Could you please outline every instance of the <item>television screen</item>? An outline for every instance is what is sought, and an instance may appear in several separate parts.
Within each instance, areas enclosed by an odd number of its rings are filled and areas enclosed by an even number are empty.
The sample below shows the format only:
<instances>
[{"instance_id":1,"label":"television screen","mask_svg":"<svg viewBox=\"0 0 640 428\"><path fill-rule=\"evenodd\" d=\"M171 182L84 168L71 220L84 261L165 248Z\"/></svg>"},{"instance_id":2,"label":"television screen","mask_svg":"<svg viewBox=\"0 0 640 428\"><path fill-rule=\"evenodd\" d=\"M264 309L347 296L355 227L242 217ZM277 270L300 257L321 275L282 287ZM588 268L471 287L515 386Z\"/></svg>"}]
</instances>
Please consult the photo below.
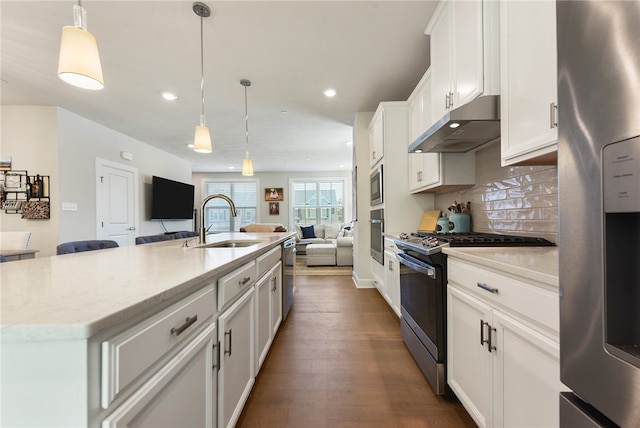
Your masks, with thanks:
<instances>
[{"instance_id":1,"label":"television screen","mask_svg":"<svg viewBox=\"0 0 640 428\"><path fill-rule=\"evenodd\" d=\"M152 176L152 183L151 220L172 220L193 219L195 187L193 185L179 182L155 176Z\"/></svg>"}]
</instances>

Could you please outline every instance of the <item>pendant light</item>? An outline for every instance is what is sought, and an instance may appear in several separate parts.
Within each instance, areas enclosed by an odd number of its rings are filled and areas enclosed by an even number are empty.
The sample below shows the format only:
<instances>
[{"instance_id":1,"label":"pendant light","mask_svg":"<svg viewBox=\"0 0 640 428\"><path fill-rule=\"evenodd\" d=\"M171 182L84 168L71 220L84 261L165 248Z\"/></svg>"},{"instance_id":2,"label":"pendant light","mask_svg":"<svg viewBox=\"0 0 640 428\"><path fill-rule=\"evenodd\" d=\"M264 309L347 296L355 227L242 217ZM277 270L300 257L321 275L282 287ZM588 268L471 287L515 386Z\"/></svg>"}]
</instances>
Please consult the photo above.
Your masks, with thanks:
<instances>
[{"instance_id":1,"label":"pendant light","mask_svg":"<svg viewBox=\"0 0 640 428\"><path fill-rule=\"evenodd\" d=\"M74 26L63 26L59 57L58 72L59 77L64 81L72 85L86 89L95 90L99 90L104 88L104 82L96 38L86 29L86 11L79 0L77 4L73 6L74 18Z\"/></svg>"},{"instance_id":2,"label":"pendant light","mask_svg":"<svg viewBox=\"0 0 640 428\"><path fill-rule=\"evenodd\" d=\"M204 93L204 69L203 26L203 19L210 16L210 9L206 4L199 2L195 2L193 5L193 10L200 18L200 31L201 35L200 39L201 55L201 108L200 125L195 128L194 151L201 153L212 153L212 146L210 132L209 128L205 125L205 117L204 106L205 102Z\"/></svg>"},{"instance_id":3,"label":"pendant light","mask_svg":"<svg viewBox=\"0 0 640 428\"><path fill-rule=\"evenodd\" d=\"M246 79L241 79L240 84L244 86L245 98L245 124L246 146L246 156L243 160L243 164L242 173L243 176L253 176L253 166L252 161L249 157L249 137L248 124L247 91L247 87L251 85L251 81Z\"/></svg>"}]
</instances>

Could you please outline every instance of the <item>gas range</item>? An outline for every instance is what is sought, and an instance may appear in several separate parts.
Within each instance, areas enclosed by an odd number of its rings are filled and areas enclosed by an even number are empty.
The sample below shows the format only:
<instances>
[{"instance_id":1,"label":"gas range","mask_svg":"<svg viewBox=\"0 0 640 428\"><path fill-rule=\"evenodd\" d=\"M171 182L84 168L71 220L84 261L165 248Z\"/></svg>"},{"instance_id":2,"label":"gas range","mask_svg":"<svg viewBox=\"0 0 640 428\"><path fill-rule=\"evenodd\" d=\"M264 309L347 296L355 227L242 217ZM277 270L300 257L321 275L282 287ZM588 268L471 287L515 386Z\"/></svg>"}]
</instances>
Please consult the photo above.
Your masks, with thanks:
<instances>
[{"instance_id":1,"label":"gas range","mask_svg":"<svg viewBox=\"0 0 640 428\"><path fill-rule=\"evenodd\" d=\"M412 250L425 255L430 255L441 252L443 247L495 247L518 246L554 246L555 244L543 238L472 232L468 233L450 233L442 234L417 232L409 234L400 234L400 240L395 241L396 246L402 250Z\"/></svg>"}]
</instances>

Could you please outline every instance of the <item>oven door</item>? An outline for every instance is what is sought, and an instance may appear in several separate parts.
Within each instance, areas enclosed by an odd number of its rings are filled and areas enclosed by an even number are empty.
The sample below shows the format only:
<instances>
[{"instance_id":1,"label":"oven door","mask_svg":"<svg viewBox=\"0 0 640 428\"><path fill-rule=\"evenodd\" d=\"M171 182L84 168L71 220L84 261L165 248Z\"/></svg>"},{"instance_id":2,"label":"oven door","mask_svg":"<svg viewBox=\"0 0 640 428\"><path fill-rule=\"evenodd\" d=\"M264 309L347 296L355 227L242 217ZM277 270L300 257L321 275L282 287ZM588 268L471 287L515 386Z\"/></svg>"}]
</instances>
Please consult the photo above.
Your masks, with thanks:
<instances>
[{"instance_id":1,"label":"oven door","mask_svg":"<svg viewBox=\"0 0 640 428\"><path fill-rule=\"evenodd\" d=\"M446 303L445 280L442 267L438 265L432 265L405 252L401 252L396 255L401 264L400 277L401 309L403 319L409 326L423 345L428 351L436 362L445 363L445 335Z\"/></svg>"}]
</instances>

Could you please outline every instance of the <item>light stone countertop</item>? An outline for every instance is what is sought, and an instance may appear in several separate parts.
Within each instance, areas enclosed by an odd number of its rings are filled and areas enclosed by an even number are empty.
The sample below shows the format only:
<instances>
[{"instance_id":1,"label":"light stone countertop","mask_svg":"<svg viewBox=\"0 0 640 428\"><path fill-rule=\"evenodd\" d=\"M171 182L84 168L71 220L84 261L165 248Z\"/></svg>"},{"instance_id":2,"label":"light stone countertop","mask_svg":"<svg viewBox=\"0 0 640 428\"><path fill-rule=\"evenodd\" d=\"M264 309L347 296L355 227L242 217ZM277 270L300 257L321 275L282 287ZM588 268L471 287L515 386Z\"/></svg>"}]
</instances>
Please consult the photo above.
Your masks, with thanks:
<instances>
[{"instance_id":1,"label":"light stone countertop","mask_svg":"<svg viewBox=\"0 0 640 428\"><path fill-rule=\"evenodd\" d=\"M471 262L508 273L540 282L555 287L559 287L559 276L558 247L450 247L442 249L448 256Z\"/></svg>"},{"instance_id":2,"label":"light stone countertop","mask_svg":"<svg viewBox=\"0 0 640 428\"><path fill-rule=\"evenodd\" d=\"M232 239L259 240L264 241L254 246L230 248L196 248L198 237L48 257L4 263L0 264L0 332L3 341L28 341L73 339L85 339L136 316L178 296L185 295L196 286L203 286L208 281L213 281L293 236L293 232L278 233L224 233L207 235L207 243L219 242ZM185 240L190 247L184 247Z\"/></svg>"}]
</instances>

